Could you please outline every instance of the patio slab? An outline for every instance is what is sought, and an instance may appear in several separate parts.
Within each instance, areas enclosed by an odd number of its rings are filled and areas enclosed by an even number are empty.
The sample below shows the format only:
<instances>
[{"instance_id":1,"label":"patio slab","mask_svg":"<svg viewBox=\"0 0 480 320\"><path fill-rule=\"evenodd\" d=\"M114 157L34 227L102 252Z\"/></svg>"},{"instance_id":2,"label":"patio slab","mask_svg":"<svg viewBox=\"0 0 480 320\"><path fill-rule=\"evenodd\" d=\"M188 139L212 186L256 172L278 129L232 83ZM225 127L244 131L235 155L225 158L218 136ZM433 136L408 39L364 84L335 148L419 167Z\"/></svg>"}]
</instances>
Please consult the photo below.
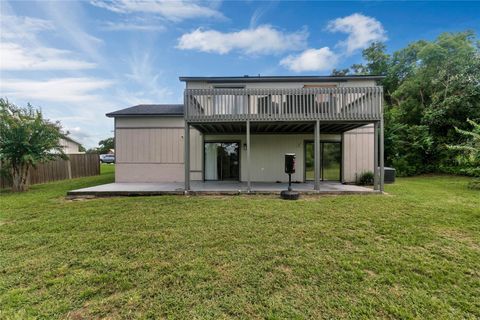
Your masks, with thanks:
<instances>
[{"instance_id":1,"label":"patio slab","mask_svg":"<svg viewBox=\"0 0 480 320\"><path fill-rule=\"evenodd\" d=\"M185 195L184 186L182 182L166 182L164 183L113 183L69 191L66 195L70 198L83 197L133 196L166 195ZM194 195L228 195L251 194L280 194L281 191L287 189L287 183L257 182L252 183L252 190L248 192L246 182L218 181L209 181L205 182L197 181L191 181L191 189L187 194ZM303 194L331 194L335 195L350 194L371 194L380 192L370 188L353 185L348 185L335 182L322 182L319 191L315 190L313 183L296 183L292 184L292 189Z\"/></svg>"}]
</instances>

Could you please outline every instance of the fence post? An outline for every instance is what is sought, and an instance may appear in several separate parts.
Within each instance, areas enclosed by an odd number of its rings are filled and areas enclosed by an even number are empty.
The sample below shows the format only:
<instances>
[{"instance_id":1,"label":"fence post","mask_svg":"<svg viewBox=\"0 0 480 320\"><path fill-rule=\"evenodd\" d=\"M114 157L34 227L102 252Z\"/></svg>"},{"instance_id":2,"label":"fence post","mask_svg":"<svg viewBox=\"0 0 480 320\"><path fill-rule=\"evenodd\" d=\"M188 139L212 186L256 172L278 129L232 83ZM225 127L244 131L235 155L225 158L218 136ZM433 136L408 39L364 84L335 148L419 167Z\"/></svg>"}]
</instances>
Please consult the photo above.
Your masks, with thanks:
<instances>
[{"instance_id":1,"label":"fence post","mask_svg":"<svg viewBox=\"0 0 480 320\"><path fill-rule=\"evenodd\" d=\"M68 179L72 179L72 173L71 162L70 157L67 161L66 159L67 165L67 169Z\"/></svg>"}]
</instances>

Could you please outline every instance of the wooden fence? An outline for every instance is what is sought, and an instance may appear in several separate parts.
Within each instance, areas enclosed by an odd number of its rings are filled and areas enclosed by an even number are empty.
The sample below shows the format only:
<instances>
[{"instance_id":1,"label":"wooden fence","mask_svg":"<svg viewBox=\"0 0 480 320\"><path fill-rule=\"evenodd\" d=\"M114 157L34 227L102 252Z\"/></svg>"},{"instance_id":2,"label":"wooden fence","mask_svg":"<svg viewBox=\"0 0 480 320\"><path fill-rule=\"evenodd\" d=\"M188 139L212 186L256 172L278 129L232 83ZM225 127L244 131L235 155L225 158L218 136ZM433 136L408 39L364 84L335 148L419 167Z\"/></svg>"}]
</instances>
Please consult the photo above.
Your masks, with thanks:
<instances>
[{"instance_id":1,"label":"wooden fence","mask_svg":"<svg viewBox=\"0 0 480 320\"><path fill-rule=\"evenodd\" d=\"M53 161L38 164L36 168L31 169L29 178L30 184L36 184L68 179L91 176L100 174L100 162L98 154L68 154L69 160L58 159ZM11 187L11 180L0 176L0 189Z\"/></svg>"}]
</instances>

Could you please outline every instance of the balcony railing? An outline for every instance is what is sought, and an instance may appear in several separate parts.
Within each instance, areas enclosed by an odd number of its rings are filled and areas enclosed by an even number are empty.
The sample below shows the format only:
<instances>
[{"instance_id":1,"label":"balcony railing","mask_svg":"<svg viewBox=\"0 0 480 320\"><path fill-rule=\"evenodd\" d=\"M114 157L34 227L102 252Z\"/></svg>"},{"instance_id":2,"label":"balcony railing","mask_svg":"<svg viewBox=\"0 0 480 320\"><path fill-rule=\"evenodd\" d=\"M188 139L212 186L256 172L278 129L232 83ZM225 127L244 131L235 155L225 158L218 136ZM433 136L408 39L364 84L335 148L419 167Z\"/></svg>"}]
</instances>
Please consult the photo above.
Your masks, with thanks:
<instances>
[{"instance_id":1,"label":"balcony railing","mask_svg":"<svg viewBox=\"0 0 480 320\"><path fill-rule=\"evenodd\" d=\"M185 89L185 120L192 122L221 122L253 120L258 121L292 121L321 120L340 121L344 120L353 121L373 121L380 120L382 112L383 94L383 88L379 86L371 87L348 87L324 88L278 89Z\"/></svg>"}]
</instances>

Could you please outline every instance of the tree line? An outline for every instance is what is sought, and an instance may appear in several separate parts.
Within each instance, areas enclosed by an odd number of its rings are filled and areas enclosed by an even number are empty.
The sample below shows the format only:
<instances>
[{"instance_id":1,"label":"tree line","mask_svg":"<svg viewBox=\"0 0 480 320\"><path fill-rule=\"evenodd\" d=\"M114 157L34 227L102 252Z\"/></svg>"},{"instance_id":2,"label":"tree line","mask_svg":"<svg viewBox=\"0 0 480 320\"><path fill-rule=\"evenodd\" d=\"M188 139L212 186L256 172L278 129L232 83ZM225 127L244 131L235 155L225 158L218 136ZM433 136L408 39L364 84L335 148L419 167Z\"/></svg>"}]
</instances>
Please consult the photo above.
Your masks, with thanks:
<instances>
[{"instance_id":1,"label":"tree line","mask_svg":"<svg viewBox=\"0 0 480 320\"><path fill-rule=\"evenodd\" d=\"M441 172L480 176L480 160L478 152L472 157L470 152L463 148L450 147L459 144L463 145L480 137L474 135L476 125L480 122L480 42L472 30L458 33L443 33L432 41L420 40L392 53L388 53L385 43L373 43L363 51L364 63L352 65L349 69L333 70L334 75L356 74L361 75L382 75L386 77L379 83L384 86L385 98L385 160L388 165L395 167L400 175L412 175L424 173ZM470 135L461 134L468 130Z\"/></svg>"}]
</instances>

